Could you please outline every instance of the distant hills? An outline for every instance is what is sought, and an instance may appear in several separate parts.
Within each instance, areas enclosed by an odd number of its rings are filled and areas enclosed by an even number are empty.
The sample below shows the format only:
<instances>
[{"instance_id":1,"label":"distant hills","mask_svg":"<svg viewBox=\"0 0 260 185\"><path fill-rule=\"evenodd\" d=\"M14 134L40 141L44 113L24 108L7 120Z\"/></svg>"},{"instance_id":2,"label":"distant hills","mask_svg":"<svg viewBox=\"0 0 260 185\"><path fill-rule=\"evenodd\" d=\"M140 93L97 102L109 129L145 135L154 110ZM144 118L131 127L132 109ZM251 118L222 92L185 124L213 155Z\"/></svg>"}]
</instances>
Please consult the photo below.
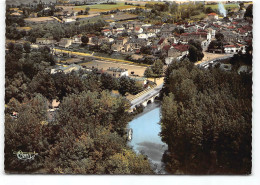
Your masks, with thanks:
<instances>
[{"instance_id":1,"label":"distant hills","mask_svg":"<svg viewBox=\"0 0 260 185\"><path fill-rule=\"evenodd\" d=\"M31 3L35 0L6 0L6 4L13 5L11 4L18 5L23 3L24 4ZM71 0L72 2L74 1L85 2L83 1L90 2L96 2L105 1L103 0ZM56 2L56 0L42 0L42 2ZM36 1L39 2L39 0Z\"/></svg>"}]
</instances>

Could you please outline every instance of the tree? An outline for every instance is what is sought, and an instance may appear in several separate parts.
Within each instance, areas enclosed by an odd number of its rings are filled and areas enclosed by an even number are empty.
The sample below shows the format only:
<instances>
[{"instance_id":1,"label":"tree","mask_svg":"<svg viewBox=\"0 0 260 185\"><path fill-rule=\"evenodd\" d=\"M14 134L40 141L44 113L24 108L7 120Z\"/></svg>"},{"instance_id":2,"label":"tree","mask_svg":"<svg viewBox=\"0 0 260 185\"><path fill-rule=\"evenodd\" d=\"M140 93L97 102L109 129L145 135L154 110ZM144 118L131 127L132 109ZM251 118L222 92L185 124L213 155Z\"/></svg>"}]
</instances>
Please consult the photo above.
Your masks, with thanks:
<instances>
[{"instance_id":1,"label":"tree","mask_svg":"<svg viewBox=\"0 0 260 185\"><path fill-rule=\"evenodd\" d=\"M189 43L189 50L188 59L192 62L196 62L200 60L204 57L204 55L202 51L201 43L198 41L190 40Z\"/></svg>"},{"instance_id":2,"label":"tree","mask_svg":"<svg viewBox=\"0 0 260 185\"><path fill-rule=\"evenodd\" d=\"M31 172L43 166L46 155L46 151L48 150L49 144L46 130L48 126L45 125L47 117L46 118L47 104L47 100L43 97L38 94L27 102L22 104L16 103L10 103L6 112L7 114L5 118L5 170L14 170L24 172ZM34 152L34 151L38 154L34 160L19 160L15 154L15 153L19 151L26 152ZM8 111L11 110L15 110L18 114L17 120L10 116L11 112Z\"/></svg>"},{"instance_id":3,"label":"tree","mask_svg":"<svg viewBox=\"0 0 260 185\"><path fill-rule=\"evenodd\" d=\"M152 66L151 67L152 70L154 75L157 77L161 77L163 73L163 62L160 60L156 60Z\"/></svg>"},{"instance_id":4,"label":"tree","mask_svg":"<svg viewBox=\"0 0 260 185\"><path fill-rule=\"evenodd\" d=\"M216 37L217 41L219 41L223 42L224 40L224 35L222 33L218 32L215 34L215 39Z\"/></svg>"},{"instance_id":5,"label":"tree","mask_svg":"<svg viewBox=\"0 0 260 185\"><path fill-rule=\"evenodd\" d=\"M85 45L89 42L89 38L84 35L81 37L82 44L83 43Z\"/></svg>"},{"instance_id":6,"label":"tree","mask_svg":"<svg viewBox=\"0 0 260 185\"><path fill-rule=\"evenodd\" d=\"M87 6L84 12L85 15L88 15L89 13L90 8L88 7Z\"/></svg>"},{"instance_id":7,"label":"tree","mask_svg":"<svg viewBox=\"0 0 260 185\"><path fill-rule=\"evenodd\" d=\"M128 91L129 93L130 86L131 88L131 83L129 77L123 76L120 78L119 79L119 89L118 89L120 93L120 94L125 95Z\"/></svg>"},{"instance_id":8,"label":"tree","mask_svg":"<svg viewBox=\"0 0 260 185\"><path fill-rule=\"evenodd\" d=\"M118 81L117 79L112 77L113 76L107 73L102 73L101 75L101 79L102 87L104 90L107 89L111 91L112 90L117 90L118 88Z\"/></svg>"},{"instance_id":9,"label":"tree","mask_svg":"<svg viewBox=\"0 0 260 185\"><path fill-rule=\"evenodd\" d=\"M154 77L153 71L152 71L151 67L147 67L144 73L144 75L147 79L148 78Z\"/></svg>"},{"instance_id":10,"label":"tree","mask_svg":"<svg viewBox=\"0 0 260 185\"><path fill-rule=\"evenodd\" d=\"M102 44L100 48L101 51L105 53L110 53L111 52L110 47L110 45L108 44Z\"/></svg>"},{"instance_id":11,"label":"tree","mask_svg":"<svg viewBox=\"0 0 260 185\"><path fill-rule=\"evenodd\" d=\"M27 42L25 42L23 46L24 49L26 53L30 53L31 49L31 47L29 43Z\"/></svg>"},{"instance_id":12,"label":"tree","mask_svg":"<svg viewBox=\"0 0 260 185\"><path fill-rule=\"evenodd\" d=\"M168 96L164 96L161 111L162 118L161 119L162 130L161 132L162 140L168 144L168 151L163 155L163 160L166 165L166 169L171 173L178 174L247 174L251 173L251 128L252 76L251 74L238 75L236 71L228 73L215 69L205 71L195 67L185 62L185 64L181 63L176 63L169 66L170 69L166 71L166 74L163 92L168 92Z\"/></svg>"},{"instance_id":13,"label":"tree","mask_svg":"<svg viewBox=\"0 0 260 185\"><path fill-rule=\"evenodd\" d=\"M215 13L215 12L211 7L207 7L205 10L206 15L207 14L211 13Z\"/></svg>"},{"instance_id":14,"label":"tree","mask_svg":"<svg viewBox=\"0 0 260 185\"><path fill-rule=\"evenodd\" d=\"M245 13L244 16L245 17L253 18L253 6L251 3L247 8Z\"/></svg>"}]
</instances>

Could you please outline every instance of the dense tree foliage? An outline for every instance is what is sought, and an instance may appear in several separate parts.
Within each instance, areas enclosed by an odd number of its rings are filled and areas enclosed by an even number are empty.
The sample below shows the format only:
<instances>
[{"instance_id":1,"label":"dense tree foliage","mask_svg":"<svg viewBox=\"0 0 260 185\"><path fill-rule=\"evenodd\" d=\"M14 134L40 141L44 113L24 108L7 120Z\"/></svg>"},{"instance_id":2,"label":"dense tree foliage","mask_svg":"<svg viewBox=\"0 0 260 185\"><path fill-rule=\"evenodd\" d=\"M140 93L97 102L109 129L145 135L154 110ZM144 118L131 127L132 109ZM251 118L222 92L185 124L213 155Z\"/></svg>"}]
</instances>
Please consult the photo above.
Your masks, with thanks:
<instances>
[{"instance_id":1,"label":"dense tree foliage","mask_svg":"<svg viewBox=\"0 0 260 185\"><path fill-rule=\"evenodd\" d=\"M181 63L172 63L166 71L165 84L163 91L165 95L163 100L161 112L162 116L161 120L162 130L161 132L162 140L168 144L168 151L164 155L164 160L166 164L166 168L169 172L177 174L249 174L251 171L251 127L252 109L251 105L252 101L252 74L244 74L238 75L236 71L232 72L226 72L218 69L202 70L193 66L191 63L183 62Z\"/></svg>"},{"instance_id":2,"label":"dense tree foliage","mask_svg":"<svg viewBox=\"0 0 260 185\"><path fill-rule=\"evenodd\" d=\"M188 56L187 56L190 61L192 62L196 62L201 60L204 56L202 49L201 44L199 41L195 40L190 40L189 43L189 52Z\"/></svg>"},{"instance_id":3,"label":"dense tree foliage","mask_svg":"<svg viewBox=\"0 0 260 185\"><path fill-rule=\"evenodd\" d=\"M158 59L158 60L155 61L152 66L149 67L145 70L144 75L148 78L153 77L157 78L155 77L161 77L163 74L163 63L162 61Z\"/></svg>"},{"instance_id":4,"label":"dense tree foliage","mask_svg":"<svg viewBox=\"0 0 260 185\"><path fill-rule=\"evenodd\" d=\"M67 173L72 174L76 173L89 174L153 174L150 164L146 157L140 154L135 154L130 148L126 146L126 125L132 119L132 115L128 111L130 106L128 100L120 96L112 96L110 90L119 88L124 89L131 93L137 93L142 87L138 85L135 81L127 77L124 79L129 82L127 87L124 87L123 76L119 81L108 74L99 74L94 70L91 72L80 70L77 72L73 71L68 74L61 72L50 74L50 70L53 66L53 59L50 54L50 49L45 47L35 51L31 51L26 45L22 46L21 45L9 44L6 56L6 95L5 99L6 103L5 115L5 171L10 172L37 173ZM33 152L37 153L34 160L19 160L16 155L18 151L27 152ZM59 109L53 114L49 102L56 98L61 102Z\"/></svg>"},{"instance_id":5,"label":"dense tree foliage","mask_svg":"<svg viewBox=\"0 0 260 185\"><path fill-rule=\"evenodd\" d=\"M83 44L87 44L89 42L89 38L84 35L81 37L81 40Z\"/></svg>"},{"instance_id":6,"label":"dense tree foliage","mask_svg":"<svg viewBox=\"0 0 260 185\"><path fill-rule=\"evenodd\" d=\"M253 18L253 6L251 3L247 8L244 16L247 17Z\"/></svg>"}]
</instances>

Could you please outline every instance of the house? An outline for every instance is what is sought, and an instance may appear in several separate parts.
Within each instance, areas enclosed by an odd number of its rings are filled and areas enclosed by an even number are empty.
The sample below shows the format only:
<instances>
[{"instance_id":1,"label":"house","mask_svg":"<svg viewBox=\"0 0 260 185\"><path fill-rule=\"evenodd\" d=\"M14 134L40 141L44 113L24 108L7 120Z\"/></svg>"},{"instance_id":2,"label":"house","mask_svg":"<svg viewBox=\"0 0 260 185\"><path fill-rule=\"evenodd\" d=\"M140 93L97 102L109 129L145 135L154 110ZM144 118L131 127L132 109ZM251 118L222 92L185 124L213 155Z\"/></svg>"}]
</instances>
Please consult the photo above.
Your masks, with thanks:
<instances>
[{"instance_id":1,"label":"house","mask_svg":"<svg viewBox=\"0 0 260 185\"><path fill-rule=\"evenodd\" d=\"M162 38L158 41L157 46L160 51L165 45L169 45L170 43L169 44L168 39L164 38Z\"/></svg>"},{"instance_id":2,"label":"house","mask_svg":"<svg viewBox=\"0 0 260 185\"><path fill-rule=\"evenodd\" d=\"M224 48L225 53L233 54L235 53L239 53L237 52L242 51L242 53L246 53L246 50L245 45L239 44L236 44L232 45L225 45Z\"/></svg>"},{"instance_id":3,"label":"house","mask_svg":"<svg viewBox=\"0 0 260 185\"><path fill-rule=\"evenodd\" d=\"M126 23L126 28L129 29L134 29L136 27L142 27L143 23L142 22L134 21L130 21Z\"/></svg>"},{"instance_id":4,"label":"house","mask_svg":"<svg viewBox=\"0 0 260 185\"><path fill-rule=\"evenodd\" d=\"M135 27L134 32L139 34L142 33L143 33L143 28L139 27Z\"/></svg>"},{"instance_id":5,"label":"house","mask_svg":"<svg viewBox=\"0 0 260 185\"><path fill-rule=\"evenodd\" d=\"M147 84L147 79L142 77L135 76L131 76L130 79L134 80L137 84L139 84L143 86L146 84Z\"/></svg>"},{"instance_id":6,"label":"house","mask_svg":"<svg viewBox=\"0 0 260 185\"><path fill-rule=\"evenodd\" d=\"M184 44L174 44L171 46L170 47L168 51L168 55L165 60L165 61L167 65L171 64L174 59L179 60L186 55L188 55L188 50L189 46Z\"/></svg>"},{"instance_id":7,"label":"house","mask_svg":"<svg viewBox=\"0 0 260 185\"><path fill-rule=\"evenodd\" d=\"M36 40L36 44L41 44L45 45L54 44L56 43L56 40L47 38L37 38Z\"/></svg>"},{"instance_id":8,"label":"house","mask_svg":"<svg viewBox=\"0 0 260 185\"><path fill-rule=\"evenodd\" d=\"M106 70L106 74L107 73L113 76L114 77L118 78L124 76L128 76L128 70L126 69L120 68L108 67L110 68Z\"/></svg>"},{"instance_id":9,"label":"house","mask_svg":"<svg viewBox=\"0 0 260 185\"><path fill-rule=\"evenodd\" d=\"M51 69L51 74L55 74L61 72L66 73L64 74L68 74L72 72L73 71L79 71L79 70L84 68L79 65L73 64L70 65L66 66L68 65L59 66L55 68Z\"/></svg>"},{"instance_id":10,"label":"house","mask_svg":"<svg viewBox=\"0 0 260 185\"><path fill-rule=\"evenodd\" d=\"M184 43L188 43L189 40L198 40L202 41L204 40L211 39L211 37L210 33L204 32L194 32L190 33L182 33L180 36L180 41Z\"/></svg>"},{"instance_id":11,"label":"house","mask_svg":"<svg viewBox=\"0 0 260 185\"><path fill-rule=\"evenodd\" d=\"M63 18L64 23L69 23L76 22L76 19L72 18Z\"/></svg>"},{"instance_id":12,"label":"house","mask_svg":"<svg viewBox=\"0 0 260 185\"><path fill-rule=\"evenodd\" d=\"M21 17L22 15L22 14L18 12L14 12L10 14L11 16L16 17Z\"/></svg>"},{"instance_id":13,"label":"house","mask_svg":"<svg viewBox=\"0 0 260 185\"><path fill-rule=\"evenodd\" d=\"M128 40L128 38L126 37L121 37L116 39L114 44L112 44L111 49L111 50L119 52L123 52L127 51L125 49L129 50L128 49L128 47L124 48L126 47L124 47Z\"/></svg>"},{"instance_id":14,"label":"house","mask_svg":"<svg viewBox=\"0 0 260 185\"><path fill-rule=\"evenodd\" d=\"M166 25L162 25L164 26L162 27L160 32L161 34L161 36L166 37L172 34L174 30L176 27L175 25L171 24L165 24Z\"/></svg>"},{"instance_id":15,"label":"house","mask_svg":"<svg viewBox=\"0 0 260 185\"><path fill-rule=\"evenodd\" d=\"M138 38L141 39L147 39L148 37L148 35L143 33L142 34L138 34Z\"/></svg>"},{"instance_id":16,"label":"house","mask_svg":"<svg viewBox=\"0 0 260 185\"><path fill-rule=\"evenodd\" d=\"M211 13L207 15L208 20L214 21L212 20L218 20L218 15L215 13Z\"/></svg>"},{"instance_id":17,"label":"house","mask_svg":"<svg viewBox=\"0 0 260 185\"><path fill-rule=\"evenodd\" d=\"M82 43L81 39L81 35L75 35L75 37L74 35L72 39L74 40L72 42L76 44L81 44Z\"/></svg>"},{"instance_id":18,"label":"house","mask_svg":"<svg viewBox=\"0 0 260 185\"><path fill-rule=\"evenodd\" d=\"M62 38L59 43L59 46L62 47L66 48L70 46L72 44L73 40L68 38Z\"/></svg>"},{"instance_id":19,"label":"house","mask_svg":"<svg viewBox=\"0 0 260 185\"><path fill-rule=\"evenodd\" d=\"M110 29L106 29L101 31L102 32L104 36L108 36L112 35L112 33Z\"/></svg>"},{"instance_id":20,"label":"house","mask_svg":"<svg viewBox=\"0 0 260 185\"><path fill-rule=\"evenodd\" d=\"M238 42L239 36L237 33L230 31L222 31L220 32L224 35L224 39L226 42L230 42L237 43Z\"/></svg>"}]
</instances>

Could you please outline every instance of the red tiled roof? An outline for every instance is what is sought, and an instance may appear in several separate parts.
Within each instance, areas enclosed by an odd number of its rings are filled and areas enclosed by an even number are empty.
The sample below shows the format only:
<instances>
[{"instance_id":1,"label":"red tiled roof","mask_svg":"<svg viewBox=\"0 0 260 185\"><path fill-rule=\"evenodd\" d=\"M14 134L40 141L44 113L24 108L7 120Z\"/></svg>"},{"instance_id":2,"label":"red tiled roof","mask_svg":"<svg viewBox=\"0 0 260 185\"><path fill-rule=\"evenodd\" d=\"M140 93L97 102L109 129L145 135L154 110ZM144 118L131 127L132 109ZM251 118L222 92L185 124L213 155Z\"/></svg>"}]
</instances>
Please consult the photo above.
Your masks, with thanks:
<instances>
[{"instance_id":1,"label":"red tiled roof","mask_svg":"<svg viewBox=\"0 0 260 185\"><path fill-rule=\"evenodd\" d=\"M158 45L161 45L165 39L166 38L164 38L160 39L160 41L158 43Z\"/></svg>"},{"instance_id":2,"label":"red tiled roof","mask_svg":"<svg viewBox=\"0 0 260 185\"><path fill-rule=\"evenodd\" d=\"M111 30L108 29L104 29L106 30L102 30L102 32L109 32Z\"/></svg>"},{"instance_id":3,"label":"red tiled roof","mask_svg":"<svg viewBox=\"0 0 260 185\"><path fill-rule=\"evenodd\" d=\"M235 44L239 46L239 47L243 47L244 45L236 43L238 44Z\"/></svg>"},{"instance_id":4,"label":"red tiled roof","mask_svg":"<svg viewBox=\"0 0 260 185\"><path fill-rule=\"evenodd\" d=\"M236 46L234 45L225 45L224 48L236 48Z\"/></svg>"},{"instance_id":5,"label":"red tiled roof","mask_svg":"<svg viewBox=\"0 0 260 185\"><path fill-rule=\"evenodd\" d=\"M215 13L211 13L207 14L210 16L213 15L211 16L215 15L214 16L218 14Z\"/></svg>"},{"instance_id":6,"label":"red tiled roof","mask_svg":"<svg viewBox=\"0 0 260 185\"><path fill-rule=\"evenodd\" d=\"M169 50L171 46L170 45L166 45L161 49L168 51Z\"/></svg>"},{"instance_id":7,"label":"red tiled roof","mask_svg":"<svg viewBox=\"0 0 260 185\"><path fill-rule=\"evenodd\" d=\"M207 33L205 32L193 32L191 33L182 33L181 36L195 35L207 35Z\"/></svg>"},{"instance_id":8,"label":"red tiled roof","mask_svg":"<svg viewBox=\"0 0 260 185\"><path fill-rule=\"evenodd\" d=\"M175 49L180 51L183 52L188 50L189 46L188 45L184 45L182 44L178 45L174 44L175 45L172 45Z\"/></svg>"}]
</instances>

